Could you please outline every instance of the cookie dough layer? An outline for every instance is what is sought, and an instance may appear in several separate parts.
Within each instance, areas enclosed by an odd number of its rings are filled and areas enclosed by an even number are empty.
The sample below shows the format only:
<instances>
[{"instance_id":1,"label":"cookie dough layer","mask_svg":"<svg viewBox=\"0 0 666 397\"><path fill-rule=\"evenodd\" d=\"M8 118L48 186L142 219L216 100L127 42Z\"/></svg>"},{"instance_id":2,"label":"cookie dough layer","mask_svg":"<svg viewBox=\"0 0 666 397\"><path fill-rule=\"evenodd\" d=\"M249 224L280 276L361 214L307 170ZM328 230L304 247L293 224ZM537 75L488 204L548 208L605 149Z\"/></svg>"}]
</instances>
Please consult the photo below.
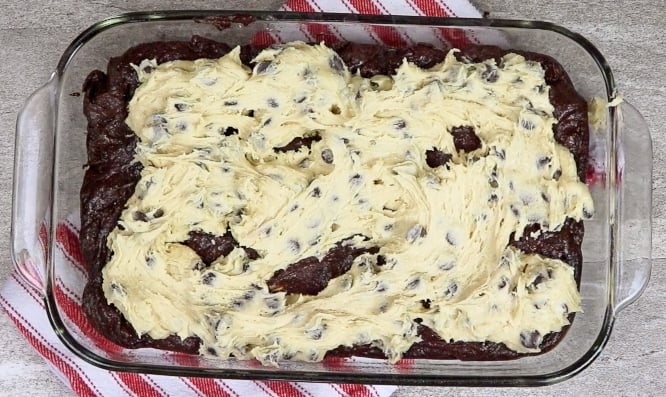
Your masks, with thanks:
<instances>
[{"instance_id":1,"label":"cookie dough layer","mask_svg":"<svg viewBox=\"0 0 666 397\"><path fill-rule=\"evenodd\" d=\"M417 323L432 329L444 340L500 342L517 352L538 352L542 336L566 326L568 314L580 310L573 269L561 261L523 253L506 244L521 237L526 226L539 224L542 231L558 231L568 220L592 216L592 201L584 185L578 181L575 159L553 136L554 111L541 65L514 54L477 64L458 61L451 51L443 62L425 70L404 61L393 76L360 77L349 72L341 59L329 48L295 43L258 54L254 71L242 65L238 48L218 60L179 61L158 65L147 60L136 68L141 84L130 102L128 124L139 137L135 158L144 166L139 183L108 242L113 256L102 272L106 297L128 318L138 333L159 339L174 335L200 338L202 353L258 359L268 364L283 359L319 360L331 349L371 343L394 361L421 339ZM378 247L379 252L358 255L346 273L334 279L318 295L290 294L269 287L271 278L307 257L321 258L339 243L359 248ZM230 232L240 245L208 266L185 242L194 231L220 236ZM286 150L295 138L310 138L309 146ZM243 247L252 247L259 255L253 259Z\"/></svg>"}]
</instances>

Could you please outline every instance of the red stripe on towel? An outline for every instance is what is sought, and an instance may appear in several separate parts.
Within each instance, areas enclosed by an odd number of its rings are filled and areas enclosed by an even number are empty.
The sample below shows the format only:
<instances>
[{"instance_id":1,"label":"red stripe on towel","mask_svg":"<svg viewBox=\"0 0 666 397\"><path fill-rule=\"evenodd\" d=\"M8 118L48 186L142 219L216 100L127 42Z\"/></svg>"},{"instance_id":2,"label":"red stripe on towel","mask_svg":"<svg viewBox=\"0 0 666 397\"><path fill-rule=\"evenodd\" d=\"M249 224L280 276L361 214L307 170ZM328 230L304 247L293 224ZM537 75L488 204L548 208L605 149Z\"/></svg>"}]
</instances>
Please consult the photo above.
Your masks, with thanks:
<instances>
[{"instance_id":1,"label":"red stripe on towel","mask_svg":"<svg viewBox=\"0 0 666 397\"><path fill-rule=\"evenodd\" d=\"M395 28L389 26L373 25L372 30L380 41L389 46L404 47L408 45L407 41L405 40ZM371 0L347 0L350 5L358 12L364 14L369 14L380 15L385 13L377 7Z\"/></svg>"}]
</instances>

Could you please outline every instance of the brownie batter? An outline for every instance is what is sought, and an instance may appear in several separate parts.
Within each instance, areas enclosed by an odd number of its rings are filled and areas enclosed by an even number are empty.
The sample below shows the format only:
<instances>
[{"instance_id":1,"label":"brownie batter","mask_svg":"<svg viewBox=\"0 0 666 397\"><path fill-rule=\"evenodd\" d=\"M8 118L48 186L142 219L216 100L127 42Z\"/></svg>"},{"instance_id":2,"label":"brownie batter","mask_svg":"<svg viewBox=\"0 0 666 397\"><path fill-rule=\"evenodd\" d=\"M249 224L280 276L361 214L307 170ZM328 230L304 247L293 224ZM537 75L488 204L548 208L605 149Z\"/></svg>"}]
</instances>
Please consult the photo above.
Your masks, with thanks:
<instances>
[{"instance_id":1,"label":"brownie batter","mask_svg":"<svg viewBox=\"0 0 666 397\"><path fill-rule=\"evenodd\" d=\"M85 111L89 121L88 147L89 161L82 191L82 246L90 271L90 281L85 290L84 308L99 330L119 344L130 347L150 346L194 353L198 351L200 342L197 338L180 339L174 336L155 340L144 334L140 338L114 306L107 304L101 288L101 271L112 255L106 245L107 236L116 226L124 205L133 193L141 171L141 165L132 162L135 154L136 137L126 125L127 105L138 84L137 76L130 64L138 65L145 59L156 59L157 63L178 59L216 58L229 51L227 46L196 37L189 42L150 44L131 49L120 58L111 59L107 75L97 70L85 82ZM574 154L579 176L585 175L580 164L586 164L587 146L587 117L586 104L576 93L560 66L549 58L534 54L522 54L541 63L546 71L546 81L550 87L549 96L559 123L554 125L555 139ZM401 50L349 44L337 48L342 63L366 76L394 74L404 57L421 67L430 67L442 61L446 53L426 46L419 46ZM298 293L318 293L328 280L322 280L309 285L297 277L298 270L333 278L349 270L345 263L363 253L377 253L378 247L368 247L361 253L358 249L342 249L333 248L322 260L307 258L288 266L269 281L270 289ZM551 258L563 260L573 266L578 278L581 261L580 246L582 235L582 223L568 220L560 230L538 233L539 225L529 226L516 241L506 241L526 253L536 253ZM507 359L521 355L501 344L441 341L435 333L415 319L421 341L413 345L404 356L470 359ZM194 244L198 240L205 240L210 236L192 235L186 244L196 251L201 260L197 267L204 270L219 255L226 255L240 246L229 232L211 237L208 244ZM480 140L469 127L461 126L452 132L456 149L466 153L480 148ZM521 336L521 343L527 348L539 348L545 352L563 336L562 332L543 336L533 332ZM505 52L491 47L475 47L458 52L459 59L474 61L495 57L498 63ZM318 140L316 136L295 139L273 149L281 153L313 145ZM452 159L434 147L427 155L428 165L434 168L446 165ZM367 346L339 348L328 354L360 354L376 356L378 351ZM249 61L259 50L247 47L241 50L241 59L256 70L271 66L260 63L251 66ZM137 221L159 218L164 215L155 211L134 214ZM333 154L321 151L322 162L331 164L335 161ZM485 77L490 82L497 78L496 71L489 70ZM251 247L245 247L246 256L257 256ZM223 132L226 137L239 132L229 128ZM376 79L377 88L382 89L383 79ZM382 266L382 257L376 256L376 265ZM426 310L428 301L421 303Z\"/></svg>"}]
</instances>

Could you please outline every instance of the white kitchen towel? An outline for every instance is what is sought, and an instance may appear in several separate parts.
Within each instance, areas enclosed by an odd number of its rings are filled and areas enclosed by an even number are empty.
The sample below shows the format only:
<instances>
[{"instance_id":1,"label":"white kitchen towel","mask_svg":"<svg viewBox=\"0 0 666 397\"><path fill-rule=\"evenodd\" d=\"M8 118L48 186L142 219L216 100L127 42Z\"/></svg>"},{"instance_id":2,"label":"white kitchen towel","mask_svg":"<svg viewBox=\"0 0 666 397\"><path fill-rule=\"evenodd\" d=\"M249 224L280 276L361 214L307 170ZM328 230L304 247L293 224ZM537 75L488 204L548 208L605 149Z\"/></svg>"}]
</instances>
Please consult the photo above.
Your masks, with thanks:
<instances>
[{"instance_id":1,"label":"white kitchen towel","mask_svg":"<svg viewBox=\"0 0 666 397\"><path fill-rule=\"evenodd\" d=\"M397 387L388 386L345 384L326 384L272 381L256 381L164 376L107 371L87 363L70 352L53 330L46 314L44 299L39 287L41 283L32 276L27 281L16 270L0 289L0 304L20 332L44 359L56 375L79 396L255 396L303 397L332 396L386 397L393 393ZM352 13L465 17L481 17L480 13L466 0L288 0L281 10L308 12L341 12ZM80 270L66 279L56 279L52 290L60 303L67 320L82 332L112 349L123 349L103 340L92 328L81 309L80 285L85 282L85 270L78 240L78 218L58 225L55 230L54 260ZM455 30L426 28L407 31L387 26L376 26L366 29L334 29L322 24L305 24L296 34L306 41L341 41L375 42L390 45L408 45L423 41L439 40L446 47L478 42L478 37ZM293 39L294 32L277 32L258 34L255 43L271 43L287 37ZM16 265L23 268L22 275L42 275L43 270L30 268L31 262L26 261ZM45 225L39 233L44 253L49 241ZM409 367L411 360L402 360L397 367Z\"/></svg>"},{"instance_id":2,"label":"white kitchen towel","mask_svg":"<svg viewBox=\"0 0 666 397\"><path fill-rule=\"evenodd\" d=\"M311 42L325 42L329 44L341 41L364 43L373 43L394 46L407 46L422 42L433 43L445 48L466 46L471 43L479 43L479 35L483 36L483 44L505 44L496 33L487 34L484 29L474 30L466 30L425 26L410 26L409 29L378 24L359 28L350 24L332 26L314 22L306 24L283 26L270 32L259 33L255 38L255 44L271 44L277 42L300 40ZM395 15L480 18L481 14L466 0L345 0L288 0L280 10L314 13L323 12L386 15Z\"/></svg>"}]
</instances>

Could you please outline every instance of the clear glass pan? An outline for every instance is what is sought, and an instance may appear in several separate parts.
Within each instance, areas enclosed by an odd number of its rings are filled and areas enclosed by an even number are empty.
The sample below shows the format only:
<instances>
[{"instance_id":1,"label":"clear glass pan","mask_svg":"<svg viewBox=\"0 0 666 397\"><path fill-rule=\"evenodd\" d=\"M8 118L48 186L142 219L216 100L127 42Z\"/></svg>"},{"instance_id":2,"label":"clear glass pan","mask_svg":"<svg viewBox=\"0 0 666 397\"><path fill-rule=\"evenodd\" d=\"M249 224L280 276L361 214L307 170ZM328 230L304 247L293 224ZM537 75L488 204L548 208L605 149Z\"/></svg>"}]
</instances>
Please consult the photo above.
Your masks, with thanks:
<instances>
[{"instance_id":1,"label":"clear glass pan","mask_svg":"<svg viewBox=\"0 0 666 397\"><path fill-rule=\"evenodd\" d=\"M414 385L519 386L551 384L568 378L581 371L597 357L607 341L615 318L621 310L640 296L649 279L651 263L651 196L652 152L650 136L642 116L627 102L605 108L602 118L604 126L593 129L591 154L601 176L591 187L596 207L595 218L586 223L581 289L584 313L578 314L566 336L556 348L546 354L511 361L469 362L438 360L414 360L405 365L391 365L382 360L348 359L317 363L286 363L278 368L259 367L252 363L237 360L219 361L148 349L132 350L110 349L72 322L67 310L78 310L58 292L58 279L81 277L78 269L54 254L58 225L78 216L79 195L86 159L85 139L86 121L83 115L81 97L70 94L80 91L85 76L94 69L105 70L108 60L136 44L160 40L187 40L195 34L232 44L248 44L259 31L280 37L284 41L302 37L303 32L317 32L323 26L338 31L349 41L363 42L369 40L366 30L390 28L439 47L443 47L439 34L459 37L463 33L480 43L543 53L554 57L565 67L581 96L612 102L617 94L611 70L598 50L583 37L550 23L528 21L262 12L176 11L126 14L99 22L82 33L66 50L50 80L26 101L17 121L12 230L12 251L14 262L22 275L43 294L52 325L65 344L84 360L106 369L171 375L250 379L262 379ZM79 291L69 291L75 296L81 296L84 280Z\"/></svg>"}]
</instances>

